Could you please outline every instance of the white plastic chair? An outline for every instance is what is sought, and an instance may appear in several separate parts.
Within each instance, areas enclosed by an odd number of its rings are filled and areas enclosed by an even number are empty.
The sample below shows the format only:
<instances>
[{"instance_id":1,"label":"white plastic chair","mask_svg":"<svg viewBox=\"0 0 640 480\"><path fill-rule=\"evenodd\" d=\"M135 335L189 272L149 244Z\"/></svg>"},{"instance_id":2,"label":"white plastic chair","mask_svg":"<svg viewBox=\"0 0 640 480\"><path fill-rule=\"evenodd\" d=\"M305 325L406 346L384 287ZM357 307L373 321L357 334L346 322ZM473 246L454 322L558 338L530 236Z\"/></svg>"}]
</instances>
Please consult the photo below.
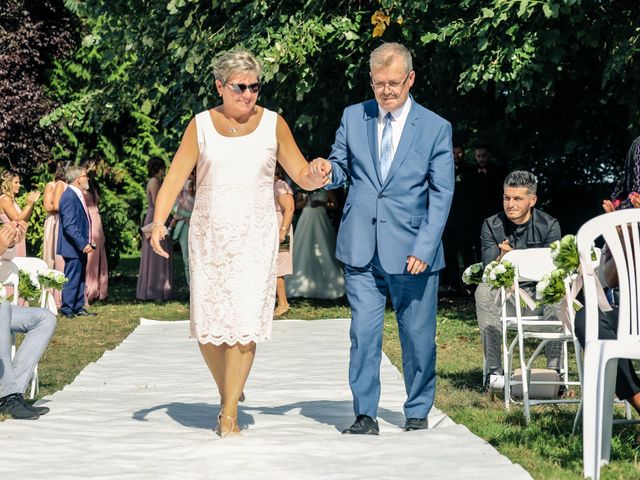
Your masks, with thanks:
<instances>
[{"instance_id":1,"label":"white plastic chair","mask_svg":"<svg viewBox=\"0 0 640 480\"><path fill-rule=\"evenodd\" d=\"M531 399L529 394L530 384L547 385L579 385L579 381L569 381L568 376L567 342L575 340L572 331L562 319L552 320L545 320L543 315L522 315L520 282L524 281L539 282L542 277L555 269L549 248L531 248L508 252L502 259L514 263L515 269L514 289L511 300L507 299L507 293L504 288L501 289L502 311L501 317L503 332L503 362L505 367L504 386L505 407L509 409L511 402L515 402L512 396L513 385L522 385L522 402L526 423L530 422L530 406L553 403L577 403L580 399ZM563 342L563 380L532 381L529 375L534 362L549 341ZM515 346L518 346L521 380L512 380L512 366ZM540 341L531 356L527 359L524 343L528 339L535 339ZM508 347L508 331L515 328L517 334ZM512 301L515 315L509 315L507 310L509 301Z\"/></svg>"},{"instance_id":2,"label":"white plastic chair","mask_svg":"<svg viewBox=\"0 0 640 480\"><path fill-rule=\"evenodd\" d=\"M584 224L577 233L577 241L584 281L585 305L585 338L583 392L583 471L585 478L599 479L600 468L608 463L610 458L614 392L618 358L640 359L640 285L639 281L640 265L640 209L628 209L598 216ZM614 340L600 340L598 307L595 278L596 274L589 260L591 245L601 235L604 239L611 253L617 270L620 296L618 315L618 338Z\"/></svg>"},{"instance_id":3,"label":"white plastic chair","mask_svg":"<svg viewBox=\"0 0 640 480\"><path fill-rule=\"evenodd\" d=\"M33 257L15 257L11 260L19 269L29 273L36 277L39 272L47 271L50 270L45 261L39 258ZM39 305L41 308L45 308L55 315L59 313L58 312L51 289L42 289L41 295L39 301Z\"/></svg>"}]
</instances>

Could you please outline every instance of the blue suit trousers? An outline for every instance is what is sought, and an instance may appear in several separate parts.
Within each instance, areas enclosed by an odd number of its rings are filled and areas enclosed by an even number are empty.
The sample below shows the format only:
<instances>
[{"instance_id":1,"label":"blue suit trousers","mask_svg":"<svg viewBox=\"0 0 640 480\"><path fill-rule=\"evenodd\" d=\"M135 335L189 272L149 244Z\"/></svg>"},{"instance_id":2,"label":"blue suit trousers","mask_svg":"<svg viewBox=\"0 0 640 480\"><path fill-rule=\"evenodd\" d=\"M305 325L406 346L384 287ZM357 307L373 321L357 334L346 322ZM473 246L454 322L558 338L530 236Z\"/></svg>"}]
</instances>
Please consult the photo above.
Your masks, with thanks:
<instances>
[{"instance_id":1,"label":"blue suit trousers","mask_svg":"<svg viewBox=\"0 0 640 480\"><path fill-rule=\"evenodd\" d=\"M402 361L407 399L404 405L405 418L426 418L434 402L436 378L435 373L436 351L435 341L438 281L439 272L428 271L418 275L404 274L389 274L384 271L376 252L370 263L364 267L345 266L346 291L352 310L352 318L350 330L351 347L350 352L349 380L354 400L353 404L355 416L363 414L376 419L381 388L379 375L382 352L382 339L385 308L388 295L390 295L398 323L402 354Z\"/></svg>"}]
</instances>

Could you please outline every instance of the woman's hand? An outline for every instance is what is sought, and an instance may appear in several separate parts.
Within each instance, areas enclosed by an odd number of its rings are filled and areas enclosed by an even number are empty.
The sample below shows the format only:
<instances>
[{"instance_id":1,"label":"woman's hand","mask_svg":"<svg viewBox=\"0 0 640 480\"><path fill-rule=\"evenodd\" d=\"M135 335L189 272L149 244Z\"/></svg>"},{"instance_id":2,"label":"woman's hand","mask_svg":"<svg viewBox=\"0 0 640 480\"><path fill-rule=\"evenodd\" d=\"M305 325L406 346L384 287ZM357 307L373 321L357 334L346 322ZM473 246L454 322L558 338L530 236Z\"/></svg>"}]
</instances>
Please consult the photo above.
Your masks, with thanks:
<instances>
[{"instance_id":1,"label":"woman's hand","mask_svg":"<svg viewBox=\"0 0 640 480\"><path fill-rule=\"evenodd\" d=\"M615 211L615 207L612 201L610 200L604 200L602 204L602 207L605 212L606 213L610 213L614 211Z\"/></svg>"},{"instance_id":2,"label":"woman's hand","mask_svg":"<svg viewBox=\"0 0 640 480\"><path fill-rule=\"evenodd\" d=\"M285 230L281 228L280 227L279 234L279 243L282 243L285 239L287 235L288 232Z\"/></svg>"},{"instance_id":3,"label":"woman's hand","mask_svg":"<svg viewBox=\"0 0 640 480\"><path fill-rule=\"evenodd\" d=\"M165 258L169 258L169 254L164 250L160 244L161 240L165 238L168 232L166 227L162 224L158 224L154 223L153 226L150 241L151 246L154 252L158 255Z\"/></svg>"},{"instance_id":4,"label":"woman's hand","mask_svg":"<svg viewBox=\"0 0 640 480\"><path fill-rule=\"evenodd\" d=\"M32 205L40 198L41 193L38 191L31 191L27 196L27 200L26 198L27 204Z\"/></svg>"}]
</instances>

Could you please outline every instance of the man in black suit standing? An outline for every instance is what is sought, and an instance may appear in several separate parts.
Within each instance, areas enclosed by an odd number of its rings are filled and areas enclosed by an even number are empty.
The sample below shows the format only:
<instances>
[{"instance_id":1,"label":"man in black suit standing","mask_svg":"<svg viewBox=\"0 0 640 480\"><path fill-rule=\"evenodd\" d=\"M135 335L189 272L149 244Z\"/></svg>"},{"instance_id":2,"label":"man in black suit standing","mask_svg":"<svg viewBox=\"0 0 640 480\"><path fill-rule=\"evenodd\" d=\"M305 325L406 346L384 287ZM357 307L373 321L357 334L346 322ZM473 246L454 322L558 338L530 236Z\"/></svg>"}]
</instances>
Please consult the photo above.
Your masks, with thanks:
<instances>
[{"instance_id":1,"label":"man in black suit standing","mask_svg":"<svg viewBox=\"0 0 640 480\"><path fill-rule=\"evenodd\" d=\"M85 277L87 257L95 248L90 239L91 228L89 215L87 210L82 191L89 188L88 176L86 170L79 166L70 166L66 172L66 179L69 186L62 195L59 205L60 222L57 249L57 254L61 255L65 261L64 273L68 280L65 284L62 291L62 304L60 310L61 314L68 318L79 316L95 315L88 312L84 309L85 299Z\"/></svg>"}]
</instances>

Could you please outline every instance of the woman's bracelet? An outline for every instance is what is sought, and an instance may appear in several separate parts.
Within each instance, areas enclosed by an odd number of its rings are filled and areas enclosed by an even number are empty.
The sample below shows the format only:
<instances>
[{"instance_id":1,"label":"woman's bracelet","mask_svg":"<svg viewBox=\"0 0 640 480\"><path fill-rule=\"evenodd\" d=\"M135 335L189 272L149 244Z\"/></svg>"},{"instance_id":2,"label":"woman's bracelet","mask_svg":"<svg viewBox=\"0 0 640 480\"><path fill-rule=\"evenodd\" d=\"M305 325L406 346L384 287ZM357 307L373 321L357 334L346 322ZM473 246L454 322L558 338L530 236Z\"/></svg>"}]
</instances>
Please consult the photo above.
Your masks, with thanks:
<instances>
[{"instance_id":1,"label":"woman's bracelet","mask_svg":"<svg viewBox=\"0 0 640 480\"><path fill-rule=\"evenodd\" d=\"M155 231L156 228L161 229L161 233L162 235L166 235L168 230L167 231L167 227L162 223L157 222L153 222L152 225L152 229L154 229Z\"/></svg>"},{"instance_id":2,"label":"woman's bracelet","mask_svg":"<svg viewBox=\"0 0 640 480\"><path fill-rule=\"evenodd\" d=\"M286 227L282 226L281 225L280 230L283 230L288 231L289 229L289 227Z\"/></svg>"}]
</instances>

